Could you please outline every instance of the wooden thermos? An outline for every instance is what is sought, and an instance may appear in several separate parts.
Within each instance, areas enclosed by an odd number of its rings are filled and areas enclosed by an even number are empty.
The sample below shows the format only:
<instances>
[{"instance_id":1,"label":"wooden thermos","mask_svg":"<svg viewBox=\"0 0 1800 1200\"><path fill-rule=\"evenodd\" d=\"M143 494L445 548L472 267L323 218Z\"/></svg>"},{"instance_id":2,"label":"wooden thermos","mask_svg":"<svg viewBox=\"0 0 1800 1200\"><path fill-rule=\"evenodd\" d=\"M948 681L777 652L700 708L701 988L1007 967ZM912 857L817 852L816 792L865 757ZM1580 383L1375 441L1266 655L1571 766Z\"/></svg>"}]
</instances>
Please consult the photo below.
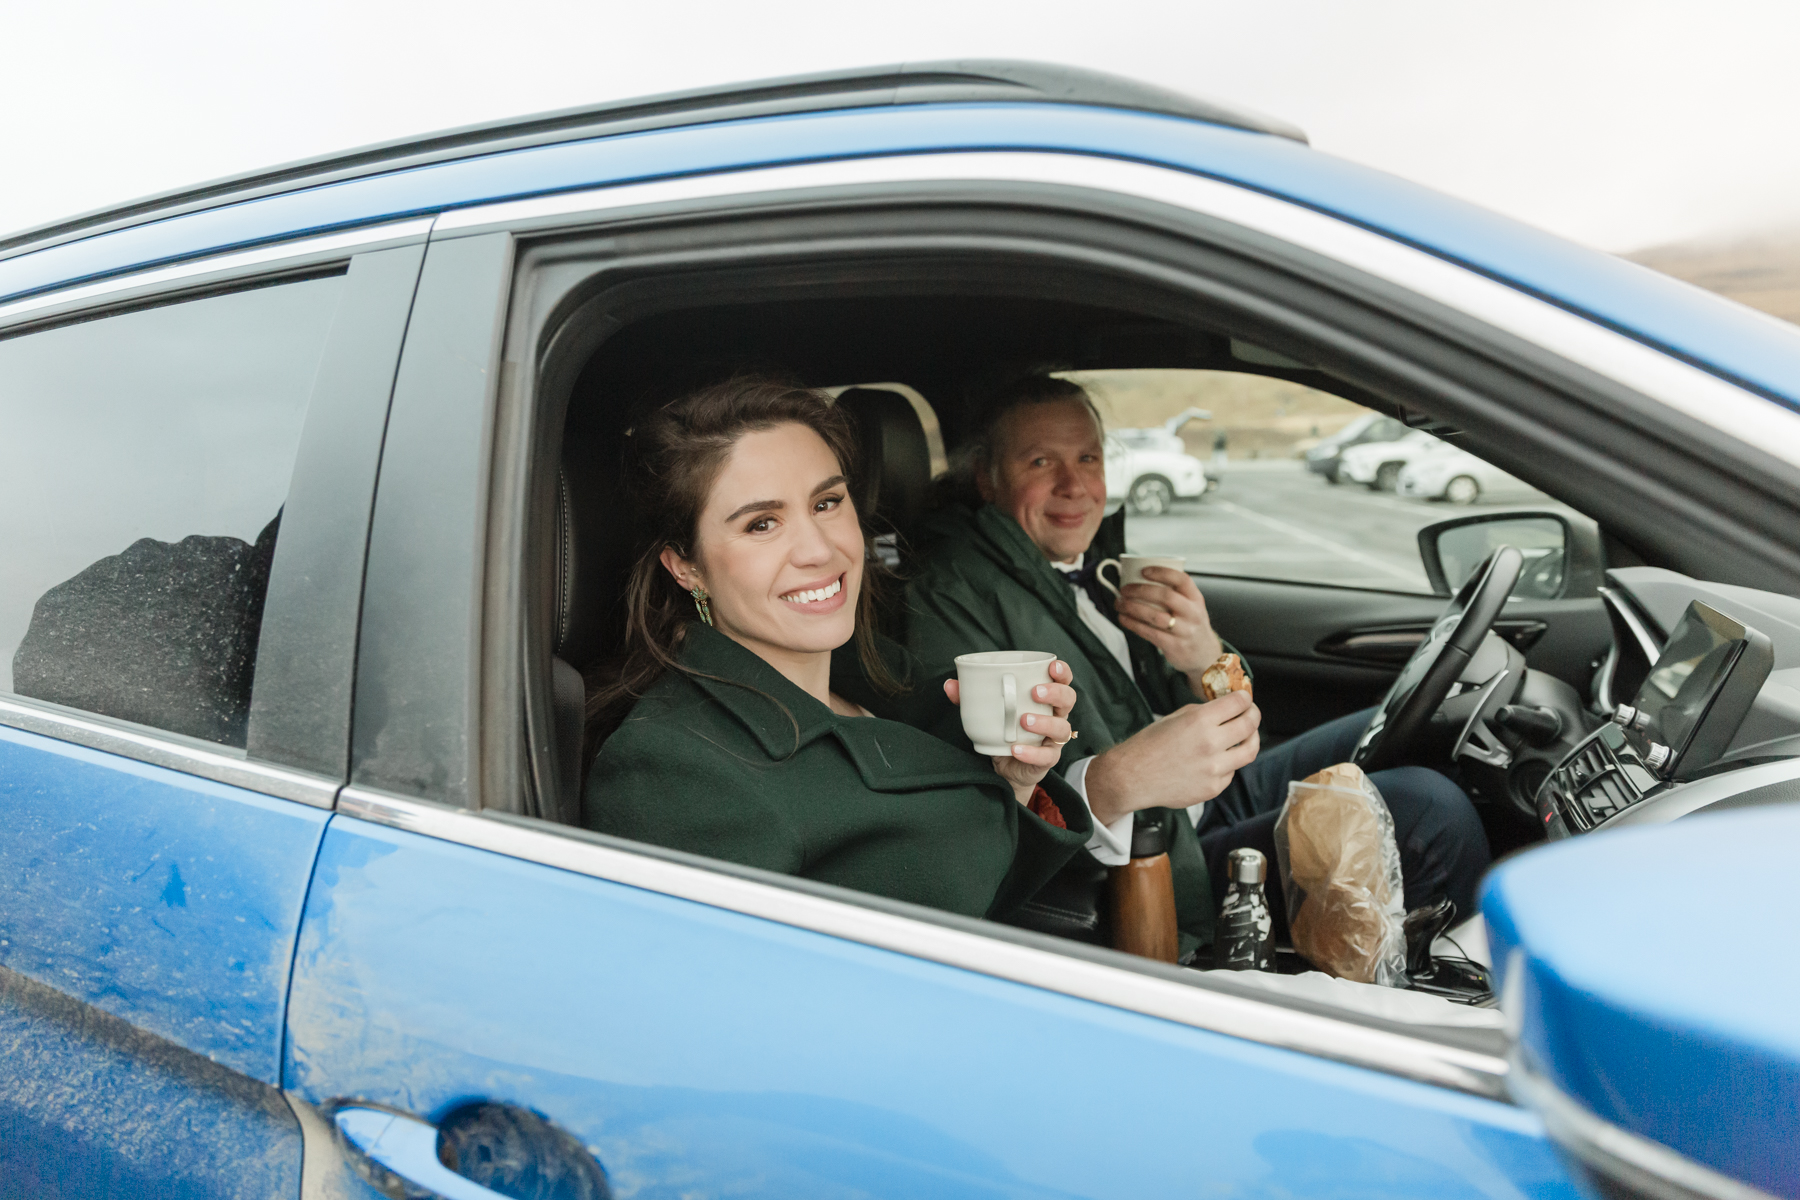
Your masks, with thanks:
<instances>
[{"instance_id":1,"label":"wooden thermos","mask_svg":"<svg viewBox=\"0 0 1800 1200\"><path fill-rule=\"evenodd\" d=\"M1178 958L1179 939L1166 824L1160 815L1139 812L1134 825L1130 863L1110 868L1110 887L1113 949L1173 964Z\"/></svg>"}]
</instances>

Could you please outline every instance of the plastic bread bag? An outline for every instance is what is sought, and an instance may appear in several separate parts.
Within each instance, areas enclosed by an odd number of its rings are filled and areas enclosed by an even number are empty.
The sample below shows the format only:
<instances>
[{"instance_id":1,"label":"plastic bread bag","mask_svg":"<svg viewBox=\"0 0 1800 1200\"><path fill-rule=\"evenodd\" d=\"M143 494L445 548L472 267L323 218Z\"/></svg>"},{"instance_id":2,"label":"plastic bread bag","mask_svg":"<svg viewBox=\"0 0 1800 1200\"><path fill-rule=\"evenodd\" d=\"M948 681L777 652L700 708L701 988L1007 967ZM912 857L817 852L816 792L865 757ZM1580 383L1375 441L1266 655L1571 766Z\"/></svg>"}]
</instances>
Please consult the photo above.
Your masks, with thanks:
<instances>
[{"instance_id":1,"label":"plastic bread bag","mask_svg":"<svg viewBox=\"0 0 1800 1200\"><path fill-rule=\"evenodd\" d=\"M1317 968L1339 978L1394 987L1405 986L1404 900L1401 867L1392 817L1375 786L1358 767L1340 763L1293 784L1273 831L1294 948Z\"/></svg>"}]
</instances>

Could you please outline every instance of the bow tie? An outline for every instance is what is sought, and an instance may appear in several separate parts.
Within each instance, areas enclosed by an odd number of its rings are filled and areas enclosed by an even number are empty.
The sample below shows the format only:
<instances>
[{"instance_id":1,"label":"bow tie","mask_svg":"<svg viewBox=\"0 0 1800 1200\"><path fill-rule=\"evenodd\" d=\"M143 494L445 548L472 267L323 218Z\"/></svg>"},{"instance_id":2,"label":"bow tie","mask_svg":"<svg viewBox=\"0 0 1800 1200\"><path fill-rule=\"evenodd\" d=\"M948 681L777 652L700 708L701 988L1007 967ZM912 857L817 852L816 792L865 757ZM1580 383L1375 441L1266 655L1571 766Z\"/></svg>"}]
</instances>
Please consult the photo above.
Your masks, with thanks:
<instances>
[{"instance_id":1,"label":"bow tie","mask_svg":"<svg viewBox=\"0 0 1800 1200\"><path fill-rule=\"evenodd\" d=\"M1078 589L1086 590L1089 584L1094 579L1097 564L1085 565L1078 570L1070 570L1056 564L1052 564L1059 574L1072 586Z\"/></svg>"}]
</instances>

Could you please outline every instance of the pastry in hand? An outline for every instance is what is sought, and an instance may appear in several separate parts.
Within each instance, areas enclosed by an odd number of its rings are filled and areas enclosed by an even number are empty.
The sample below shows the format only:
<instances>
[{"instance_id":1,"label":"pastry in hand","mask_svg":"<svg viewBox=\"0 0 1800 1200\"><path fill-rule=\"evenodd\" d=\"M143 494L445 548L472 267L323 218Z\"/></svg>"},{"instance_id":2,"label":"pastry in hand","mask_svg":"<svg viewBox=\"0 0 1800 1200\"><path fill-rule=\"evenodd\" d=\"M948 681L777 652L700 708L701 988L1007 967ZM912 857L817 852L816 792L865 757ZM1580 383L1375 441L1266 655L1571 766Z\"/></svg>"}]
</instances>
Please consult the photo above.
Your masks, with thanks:
<instances>
[{"instance_id":1,"label":"pastry in hand","mask_svg":"<svg viewBox=\"0 0 1800 1200\"><path fill-rule=\"evenodd\" d=\"M1229 692L1241 691L1247 694L1252 694L1252 683L1245 673L1240 657L1234 653L1226 653L1204 670L1201 677L1202 691L1206 700L1213 700Z\"/></svg>"}]
</instances>

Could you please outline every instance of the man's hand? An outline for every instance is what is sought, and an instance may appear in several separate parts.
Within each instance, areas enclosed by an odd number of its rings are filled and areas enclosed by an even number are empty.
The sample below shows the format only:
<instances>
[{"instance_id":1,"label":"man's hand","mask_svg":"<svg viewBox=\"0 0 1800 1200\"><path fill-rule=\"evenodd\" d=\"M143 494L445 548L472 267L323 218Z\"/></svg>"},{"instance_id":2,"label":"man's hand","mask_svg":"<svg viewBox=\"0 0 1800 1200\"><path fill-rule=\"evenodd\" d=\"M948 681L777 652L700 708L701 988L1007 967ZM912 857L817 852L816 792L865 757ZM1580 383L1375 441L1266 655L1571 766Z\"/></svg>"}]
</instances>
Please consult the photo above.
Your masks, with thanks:
<instances>
[{"instance_id":1,"label":"man's hand","mask_svg":"<svg viewBox=\"0 0 1800 1200\"><path fill-rule=\"evenodd\" d=\"M1185 808L1214 798L1228 786L1237 771L1253 762L1259 750L1260 712L1246 694L1236 691L1204 704L1187 705L1111 748L1090 762L1085 779L1088 801L1096 821L1108 826L1127 813L1153 807Z\"/></svg>"},{"instance_id":2,"label":"man's hand","mask_svg":"<svg viewBox=\"0 0 1800 1200\"><path fill-rule=\"evenodd\" d=\"M1144 568L1143 577L1155 583L1136 583L1125 586L1115 604L1123 628L1153 643L1173 667L1189 675L1195 695L1202 695L1198 676L1224 653L1222 644L1212 627L1203 596L1186 572L1160 567Z\"/></svg>"}]
</instances>

